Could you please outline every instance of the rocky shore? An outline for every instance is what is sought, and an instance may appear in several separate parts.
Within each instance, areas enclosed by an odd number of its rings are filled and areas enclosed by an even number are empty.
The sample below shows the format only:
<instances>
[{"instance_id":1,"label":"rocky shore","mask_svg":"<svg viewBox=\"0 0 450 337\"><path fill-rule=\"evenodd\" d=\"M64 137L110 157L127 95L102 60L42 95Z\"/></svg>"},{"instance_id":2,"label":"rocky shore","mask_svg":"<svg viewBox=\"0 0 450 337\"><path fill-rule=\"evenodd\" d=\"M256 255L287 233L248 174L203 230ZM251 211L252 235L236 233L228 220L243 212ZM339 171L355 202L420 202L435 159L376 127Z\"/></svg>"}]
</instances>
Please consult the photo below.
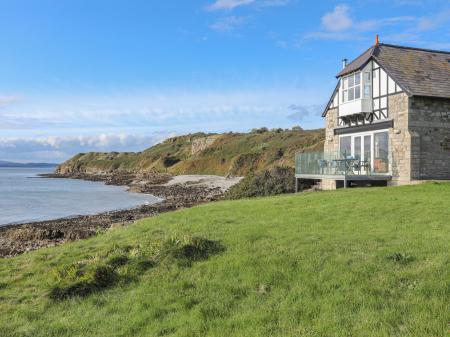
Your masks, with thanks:
<instances>
[{"instance_id":1,"label":"rocky shore","mask_svg":"<svg viewBox=\"0 0 450 337\"><path fill-rule=\"evenodd\" d=\"M130 224L137 220L162 213L192 206L220 199L227 189L238 182L241 178L227 178L215 176L173 176L169 174L153 173L104 173L100 174L74 173L70 174L49 174L44 177L81 179L92 181L102 181L109 185L128 186L130 191L151 194L164 200L158 203L151 205L144 205L133 209L108 212L96 215L82 216L32 223L0 227L0 257L10 257L43 247L53 246L67 242L88 238L110 228Z\"/></svg>"}]
</instances>

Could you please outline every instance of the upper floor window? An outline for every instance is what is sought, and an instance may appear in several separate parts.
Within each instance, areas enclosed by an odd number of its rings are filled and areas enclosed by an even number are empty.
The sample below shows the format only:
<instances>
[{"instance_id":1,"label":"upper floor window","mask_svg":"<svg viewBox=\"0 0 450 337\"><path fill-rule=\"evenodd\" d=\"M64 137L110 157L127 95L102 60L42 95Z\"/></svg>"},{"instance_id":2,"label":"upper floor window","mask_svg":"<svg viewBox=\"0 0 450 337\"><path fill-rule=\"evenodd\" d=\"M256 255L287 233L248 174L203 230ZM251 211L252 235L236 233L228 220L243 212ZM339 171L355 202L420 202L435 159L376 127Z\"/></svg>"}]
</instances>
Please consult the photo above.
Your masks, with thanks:
<instances>
[{"instance_id":1,"label":"upper floor window","mask_svg":"<svg viewBox=\"0 0 450 337\"><path fill-rule=\"evenodd\" d=\"M364 75L364 98L370 98L371 96L371 71L365 71L363 77Z\"/></svg>"},{"instance_id":2,"label":"upper floor window","mask_svg":"<svg viewBox=\"0 0 450 337\"><path fill-rule=\"evenodd\" d=\"M344 77L343 76L342 83L342 102L346 102L358 99L362 98L361 97L361 72L357 72Z\"/></svg>"}]
</instances>

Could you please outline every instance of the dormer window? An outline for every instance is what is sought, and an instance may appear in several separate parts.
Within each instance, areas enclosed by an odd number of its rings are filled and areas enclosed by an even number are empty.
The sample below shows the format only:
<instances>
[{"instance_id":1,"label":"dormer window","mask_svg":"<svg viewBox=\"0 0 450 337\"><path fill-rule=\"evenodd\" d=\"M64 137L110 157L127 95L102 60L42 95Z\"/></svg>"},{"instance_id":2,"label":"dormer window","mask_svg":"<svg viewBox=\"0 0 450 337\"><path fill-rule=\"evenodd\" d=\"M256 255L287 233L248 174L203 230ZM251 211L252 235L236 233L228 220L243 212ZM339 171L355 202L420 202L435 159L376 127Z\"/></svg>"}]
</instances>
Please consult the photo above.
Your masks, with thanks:
<instances>
[{"instance_id":1,"label":"dormer window","mask_svg":"<svg viewBox=\"0 0 450 337\"><path fill-rule=\"evenodd\" d=\"M361 98L361 75L360 71L355 73L351 74L342 78L342 101L343 103L359 99Z\"/></svg>"}]
</instances>

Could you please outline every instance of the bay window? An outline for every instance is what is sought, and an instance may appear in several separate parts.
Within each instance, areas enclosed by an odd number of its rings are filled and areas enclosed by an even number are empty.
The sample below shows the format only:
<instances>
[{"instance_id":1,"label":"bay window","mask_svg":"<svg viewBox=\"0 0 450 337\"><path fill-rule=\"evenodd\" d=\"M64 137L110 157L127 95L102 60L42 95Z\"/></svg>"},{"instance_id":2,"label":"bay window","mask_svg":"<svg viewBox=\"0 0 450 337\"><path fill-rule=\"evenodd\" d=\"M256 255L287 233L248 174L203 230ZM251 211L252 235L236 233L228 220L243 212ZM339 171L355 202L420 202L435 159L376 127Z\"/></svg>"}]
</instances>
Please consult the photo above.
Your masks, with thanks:
<instances>
[{"instance_id":1,"label":"bay window","mask_svg":"<svg viewBox=\"0 0 450 337\"><path fill-rule=\"evenodd\" d=\"M357 72L346 76L342 79L342 102L346 102L355 100L361 98L361 72Z\"/></svg>"}]
</instances>

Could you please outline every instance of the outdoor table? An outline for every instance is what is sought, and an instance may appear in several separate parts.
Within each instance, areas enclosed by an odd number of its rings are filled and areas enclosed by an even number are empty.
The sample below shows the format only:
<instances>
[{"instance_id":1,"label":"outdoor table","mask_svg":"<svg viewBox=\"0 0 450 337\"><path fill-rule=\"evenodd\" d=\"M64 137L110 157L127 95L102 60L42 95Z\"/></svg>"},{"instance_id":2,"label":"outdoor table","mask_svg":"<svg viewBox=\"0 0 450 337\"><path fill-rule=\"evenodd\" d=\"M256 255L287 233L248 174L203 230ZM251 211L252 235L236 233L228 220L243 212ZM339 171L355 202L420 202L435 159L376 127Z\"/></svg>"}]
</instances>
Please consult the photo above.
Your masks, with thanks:
<instances>
[{"instance_id":1,"label":"outdoor table","mask_svg":"<svg viewBox=\"0 0 450 337\"><path fill-rule=\"evenodd\" d=\"M341 159L336 159L332 161L337 163L338 170L339 168L343 168L343 170L341 169L340 171L344 173L344 174L353 173L353 164L359 161L359 159L353 158L343 158Z\"/></svg>"}]
</instances>

